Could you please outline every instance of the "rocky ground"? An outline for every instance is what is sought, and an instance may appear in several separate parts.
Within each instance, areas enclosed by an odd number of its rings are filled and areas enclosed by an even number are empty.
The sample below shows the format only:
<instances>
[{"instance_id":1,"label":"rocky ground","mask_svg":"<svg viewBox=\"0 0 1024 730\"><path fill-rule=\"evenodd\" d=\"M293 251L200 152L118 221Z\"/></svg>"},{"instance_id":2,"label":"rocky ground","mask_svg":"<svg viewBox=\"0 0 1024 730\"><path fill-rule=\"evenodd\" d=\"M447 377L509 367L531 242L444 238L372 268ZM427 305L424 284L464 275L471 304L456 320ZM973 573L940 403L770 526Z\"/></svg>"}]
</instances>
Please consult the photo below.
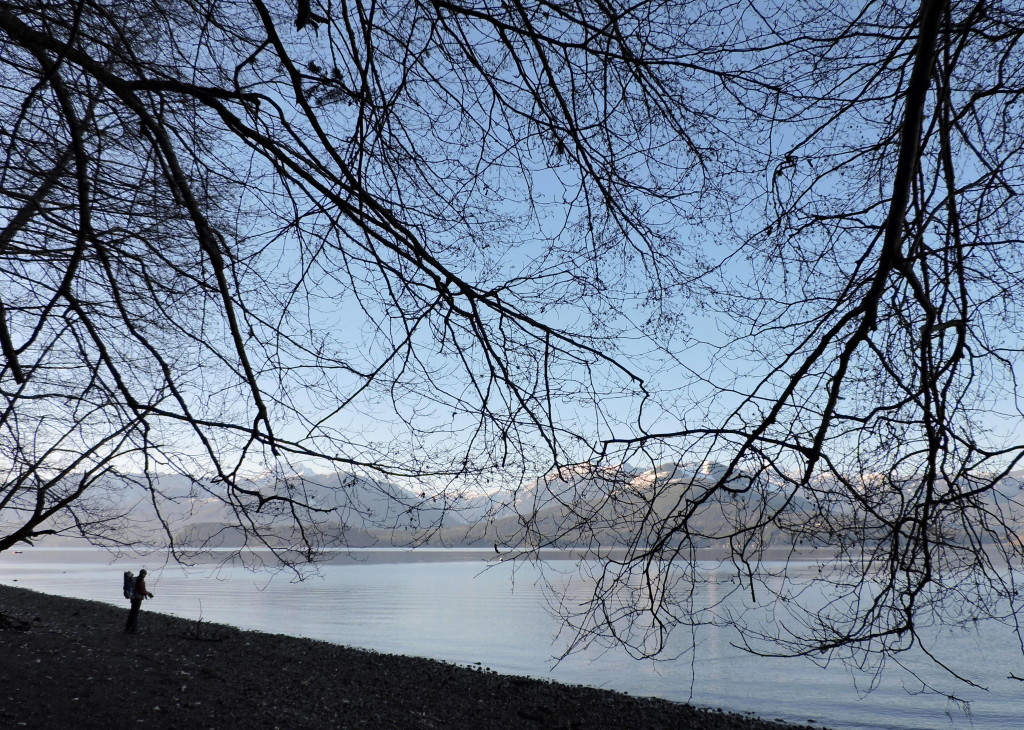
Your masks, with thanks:
<instances>
[{"instance_id":1,"label":"rocky ground","mask_svg":"<svg viewBox=\"0 0 1024 730\"><path fill-rule=\"evenodd\" d=\"M128 611L105 604L57 597L0 585L0 727L57 728L248 728L471 728L475 730L526 728L590 728L752 730L793 727L724 712L703 710L671 702L494 673L431 660L382 654L303 639L245 631L226 626L202 624L149 612L144 603L139 634L127 635L121 631Z\"/></svg>"}]
</instances>

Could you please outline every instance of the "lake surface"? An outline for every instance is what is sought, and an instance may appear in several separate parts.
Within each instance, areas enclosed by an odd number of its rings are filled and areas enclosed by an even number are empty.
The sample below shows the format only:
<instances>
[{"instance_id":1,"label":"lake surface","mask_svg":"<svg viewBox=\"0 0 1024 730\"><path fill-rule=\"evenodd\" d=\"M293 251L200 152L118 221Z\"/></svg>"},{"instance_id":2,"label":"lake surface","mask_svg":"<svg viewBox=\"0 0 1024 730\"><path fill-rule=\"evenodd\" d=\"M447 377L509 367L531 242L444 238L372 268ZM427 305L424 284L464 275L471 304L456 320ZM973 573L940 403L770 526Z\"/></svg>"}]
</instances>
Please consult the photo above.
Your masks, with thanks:
<instances>
[{"instance_id":1,"label":"lake surface","mask_svg":"<svg viewBox=\"0 0 1024 730\"><path fill-rule=\"evenodd\" d=\"M386 652L431 657L466 665L480 665L504 673L530 675L571 684L584 684L804 723L813 722L836 730L970 728L981 730L1018 730L1024 726L1024 683L1006 678L1009 670L1024 677L1022 649L1007 629L994 625L972 632L942 630L934 637L946 656L957 658L971 679L988 688L986 692L949 680L922 662L910 667L971 702L968 708L939 695L920 692L921 683L900 667L887 668L880 684L868 692L873 680L836 664L822 669L806 660L751 657L729 645L732 638L724 629L700 628L697 652L676 661L639 663L619 651L588 651L554 662L567 640L555 638L560 624L548 611L541 572L564 583L570 597L585 598L586 585L560 575L573 569L572 561L552 561L540 566L486 565L487 551L353 550L353 558L321 566L321 575L296 584L289 573L253 573L237 566L217 565L186 569L159 559L112 561L107 553L93 549L30 548L20 554L0 553L0 582L59 595L97 600L128 607L120 592L122 570L148 568L148 585L157 597L145 604L139 625L145 629L145 612L155 610L186 618L317 639Z\"/></svg>"}]
</instances>

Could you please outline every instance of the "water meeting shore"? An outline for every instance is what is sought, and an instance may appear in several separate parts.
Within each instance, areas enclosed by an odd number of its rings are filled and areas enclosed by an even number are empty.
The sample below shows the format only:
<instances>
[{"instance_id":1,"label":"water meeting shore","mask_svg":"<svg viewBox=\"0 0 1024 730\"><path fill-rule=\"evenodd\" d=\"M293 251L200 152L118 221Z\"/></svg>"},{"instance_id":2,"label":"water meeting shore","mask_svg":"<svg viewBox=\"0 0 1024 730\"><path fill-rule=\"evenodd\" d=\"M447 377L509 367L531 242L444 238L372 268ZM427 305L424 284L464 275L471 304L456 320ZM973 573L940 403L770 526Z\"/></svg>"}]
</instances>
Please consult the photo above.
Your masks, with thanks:
<instances>
[{"instance_id":1,"label":"water meeting shore","mask_svg":"<svg viewBox=\"0 0 1024 730\"><path fill-rule=\"evenodd\" d=\"M16 728L127 728L142 724L151 728L469 728L480 730L526 728L673 728L681 730L764 730L802 727L666 701L500 674L428 659L383 654L316 641L192 621L143 610L138 634L122 633L128 610L102 603L61 597L0 585L0 726Z\"/></svg>"}]
</instances>

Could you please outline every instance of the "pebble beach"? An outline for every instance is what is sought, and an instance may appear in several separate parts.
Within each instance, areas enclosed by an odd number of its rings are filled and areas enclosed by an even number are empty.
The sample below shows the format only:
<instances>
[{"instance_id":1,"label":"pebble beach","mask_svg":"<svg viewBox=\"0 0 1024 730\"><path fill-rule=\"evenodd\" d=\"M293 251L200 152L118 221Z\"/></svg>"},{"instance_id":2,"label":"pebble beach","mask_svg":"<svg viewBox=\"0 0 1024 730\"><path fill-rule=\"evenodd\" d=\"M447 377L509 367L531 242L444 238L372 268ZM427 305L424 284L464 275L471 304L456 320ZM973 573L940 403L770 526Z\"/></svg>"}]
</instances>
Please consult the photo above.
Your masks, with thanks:
<instances>
[{"instance_id":1,"label":"pebble beach","mask_svg":"<svg viewBox=\"0 0 1024 730\"><path fill-rule=\"evenodd\" d=\"M97 602L60 597L0 585L0 727L55 728L279 728L286 730L301 728L471 728L475 730L534 728L577 730L589 728L708 730L791 730L821 726L798 726L662 700L494 673L483 667L467 667L428 659L377 653L306 639L242 630L229 626L197 622L156 613L150 600L144 603L137 634L122 633L128 609Z\"/></svg>"}]
</instances>

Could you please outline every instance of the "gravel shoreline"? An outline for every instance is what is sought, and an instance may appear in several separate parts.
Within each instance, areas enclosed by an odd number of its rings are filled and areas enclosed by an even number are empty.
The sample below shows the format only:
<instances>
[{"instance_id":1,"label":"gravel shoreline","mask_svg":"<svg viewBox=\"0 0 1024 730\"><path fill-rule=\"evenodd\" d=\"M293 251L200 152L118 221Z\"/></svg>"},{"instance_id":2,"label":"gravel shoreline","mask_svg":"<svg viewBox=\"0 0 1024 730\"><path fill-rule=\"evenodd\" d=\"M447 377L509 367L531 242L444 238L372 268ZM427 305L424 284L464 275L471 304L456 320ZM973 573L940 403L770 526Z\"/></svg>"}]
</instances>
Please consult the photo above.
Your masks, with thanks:
<instances>
[{"instance_id":1,"label":"gravel shoreline","mask_svg":"<svg viewBox=\"0 0 1024 730\"><path fill-rule=\"evenodd\" d=\"M315 641L190 621L148 611L144 604L139 635L123 634L127 610L97 602L59 597L0 585L0 727L55 728L129 728L143 723L147 728L399 728L471 728L475 730L621 728L696 730L792 730L799 727L666 701L489 672L428 659L382 654Z\"/></svg>"}]
</instances>

